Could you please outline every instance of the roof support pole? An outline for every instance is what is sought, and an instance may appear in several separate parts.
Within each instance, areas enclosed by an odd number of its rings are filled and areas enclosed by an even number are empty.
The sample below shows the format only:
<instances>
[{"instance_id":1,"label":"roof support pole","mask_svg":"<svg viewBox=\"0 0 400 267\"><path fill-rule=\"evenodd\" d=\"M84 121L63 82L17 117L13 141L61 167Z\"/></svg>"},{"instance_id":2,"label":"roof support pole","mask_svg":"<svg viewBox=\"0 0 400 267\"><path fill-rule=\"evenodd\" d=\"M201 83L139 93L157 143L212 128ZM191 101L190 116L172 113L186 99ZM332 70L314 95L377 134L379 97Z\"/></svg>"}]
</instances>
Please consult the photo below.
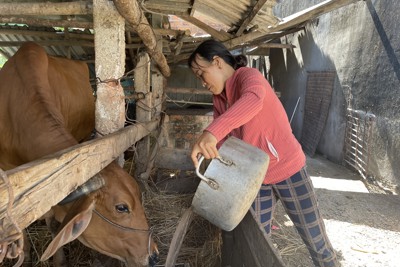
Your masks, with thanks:
<instances>
[{"instance_id":1,"label":"roof support pole","mask_svg":"<svg viewBox=\"0 0 400 267\"><path fill-rule=\"evenodd\" d=\"M161 49L157 49L157 43L155 35L151 27L139 5L137 0L113 0L116 7L119 12L127 21L137 33L142 40L146 47L148 53L158 66L162 74L166 77L170 76L170 69Z\"/></svg>"},{"instance_id":2,"label":"roof support pole","mask_svg":"<svg viewBox=\"0 0 400 267\"><path fill-rule=\"evenodd\" d=\"M123 89L119 82L119 78L122 77L125 71L125 20L118 12L112 2L105 0L93 0L93 12L95 48L95 69L97 81L97 88L96 111L95 115L96 119L96 131L102 135L106 135L124 127L125 119L125 97Z\"/></svg>"},{"instance_id":3,"label":"roof support pole","mask_svg":"<svg viewBox=\"0 0 400 267\"><path fill-rule=\"evenodd\" d=\"M139 122L143 122L150 121L152 117L152 113L153 109L151 105L153 95L150 88L151 84L151 69L150 58L147 52L143 52L138 55L138 59L136 67L134 73L134 82L135 92L144 94L144 99L139 99L136 103L136 120ZM147 137L138 142L136 146L137 156L135 156L135 175L139 178L141 173L145 172L146 168L146 163L148 162L150 150L150 139L151 138Z\"/></svg>"}]
</instances>

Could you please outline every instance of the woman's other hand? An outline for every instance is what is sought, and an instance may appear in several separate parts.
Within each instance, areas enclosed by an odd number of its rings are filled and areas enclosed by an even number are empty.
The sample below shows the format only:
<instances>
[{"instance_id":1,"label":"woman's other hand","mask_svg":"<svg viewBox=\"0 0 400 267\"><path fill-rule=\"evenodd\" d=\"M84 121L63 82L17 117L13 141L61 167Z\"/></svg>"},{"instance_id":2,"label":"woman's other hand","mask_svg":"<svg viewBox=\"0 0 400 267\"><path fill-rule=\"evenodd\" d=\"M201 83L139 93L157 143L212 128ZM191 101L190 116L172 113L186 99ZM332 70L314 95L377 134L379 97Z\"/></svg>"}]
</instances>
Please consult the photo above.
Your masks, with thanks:
<instances>
[{"instance_id":1,"label":"woman's other hand","mask_svg":"<svg viewBox=\"0 0 400 267\"><path fill-rule=\"evenodd\" d=\"M204 131L202 135L198 138L192 149L191 158L194 164L195 168L197 168L198 164L198 158L199 154L203 155L205 159L210 159L215 158L219 156L217 148L217 140L215 136L209 132L208 131Z\"/></svg>"}]
</instances>

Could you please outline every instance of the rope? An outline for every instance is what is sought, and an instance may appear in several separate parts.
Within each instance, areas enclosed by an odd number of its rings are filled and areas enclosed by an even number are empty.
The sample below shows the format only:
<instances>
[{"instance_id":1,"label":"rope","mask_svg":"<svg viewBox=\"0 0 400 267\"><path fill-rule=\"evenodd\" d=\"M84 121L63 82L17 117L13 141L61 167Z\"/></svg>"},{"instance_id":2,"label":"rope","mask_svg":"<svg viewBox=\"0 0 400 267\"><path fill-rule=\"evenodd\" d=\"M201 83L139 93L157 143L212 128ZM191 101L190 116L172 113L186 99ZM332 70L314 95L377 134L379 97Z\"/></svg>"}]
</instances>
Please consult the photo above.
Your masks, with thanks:
<instances>
[{"instance_id":1,"label":"rope","mask_svg":"<svg viewBox=\"0 0 400 267\"><path fill-rule=\"evenodd\" d=\"M124 226L114 222L109 219L95 209L93 209L93 212L97 215L103 220L113 226L125 231L129 231L143 233L147 233L148 235L148 255L150 256L152 255L151 250L151 243L153 230L151 228L147 229L142 229Z\"/></svg>"},{"instance_id":2,"label":"rope","mask_svg":"<svg viewBox=\"0 0 400 267\"><path fill-rule=\"evenodd\" d=\"M2 186L7 187L9 201L8 202L6 211L6 215L11 222L17 233L14 234L0 240L0 263L3 262L4 258L13 259L19 257L17 262L13 267L17 267L21 266L24 260L24 256L23 245L24 245L22 232L20 228L15 220L12 216L12 210L14 199L14 195L12 187L6 174L1 168L0 170L0 177L3 182Z\"/></svg>"},{"instance_id":3,"label":"rope","mask_svg":"<svg viewBox=\"0 0 400 267\"><path fill-rule=\"evenodd\" d=\"M103 83L108 83L113 82L117 85L121 82L119 81L125 78L128 78L130 74L132 74L135 70L140 68L147 67L147 64L151 62L151 59L149 59L141 65L137 66L131 70L125 73L121 76L117 78L113 78L102 80L100 77L96 76L95 78L96 84ZM93 80L94 79L90 80L93 81Z\"/></svg>"}]
</instances>

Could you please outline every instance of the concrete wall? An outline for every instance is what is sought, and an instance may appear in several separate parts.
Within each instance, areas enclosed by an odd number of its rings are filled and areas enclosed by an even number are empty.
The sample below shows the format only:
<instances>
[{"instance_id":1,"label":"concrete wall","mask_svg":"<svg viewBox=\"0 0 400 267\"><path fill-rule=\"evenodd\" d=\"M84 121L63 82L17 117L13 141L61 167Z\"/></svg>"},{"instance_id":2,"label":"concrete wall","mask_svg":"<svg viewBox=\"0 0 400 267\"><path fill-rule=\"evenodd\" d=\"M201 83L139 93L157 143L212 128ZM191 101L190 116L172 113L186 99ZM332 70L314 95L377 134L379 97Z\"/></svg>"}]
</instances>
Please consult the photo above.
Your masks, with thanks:
<instances>
[{"instance_id":1,"label":"concrete wall","mask_svg":"<svg viewBox=\"0 0 400 267\"><path fill-rule=\"evenodd\" d=\"M185 110L167 110L166 116L162 130L161 137L159 141L160 148L157 155L156 162L156 167L161 168L187 170L194 170L193 164L190 157L191 149L193 144L202 133L205 128L212 122L213 118L212 114L206 110L198 110L189 109Z\"/></svg>"},{"instance_id":2,"label":"concrete wall","mask_svg":"<svg viewBox=\"0 0 400 267\"><path fill-rule=\"evenodd\" d=\"M343 153L344 137L346 126L346 109L350 108L375 115L377 120L372 128L369 151L371 151L368 164L369 171L372 177L385 186L392 189L400 185L400 129L400 65L398 60L400 52L400 22L400 4L399 0L373 1L368 0L355 3L323 15L308 25L304 30L281 39L282 43L292 43L297 47L291 51L271 50L271 75L273 79L273 85L277 91L282 91L281 99L290 118L298 97L302 98L292 123L293 131L297 138L301 138L304 113L304 97L306 90L307 72L314 71L336 71L336 78L329 113L317 150L331 160L338 163L342 163ZM300 0L296 1L283 0L276 7L276 14L282 18L323 1Z\"/></svg>"}]
</instances>

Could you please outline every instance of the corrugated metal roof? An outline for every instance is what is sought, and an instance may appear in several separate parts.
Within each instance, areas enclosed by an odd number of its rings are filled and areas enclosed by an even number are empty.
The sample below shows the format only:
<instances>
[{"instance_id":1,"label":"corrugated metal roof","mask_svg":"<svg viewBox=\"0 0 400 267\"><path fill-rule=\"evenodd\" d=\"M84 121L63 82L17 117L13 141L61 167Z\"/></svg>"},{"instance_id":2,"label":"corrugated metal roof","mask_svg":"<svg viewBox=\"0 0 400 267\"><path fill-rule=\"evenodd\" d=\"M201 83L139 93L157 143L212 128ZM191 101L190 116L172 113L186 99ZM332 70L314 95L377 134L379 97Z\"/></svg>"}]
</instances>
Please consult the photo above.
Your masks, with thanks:
<instances>
[{"instance_id":1,"label":"corrugated metal roof","mask_svg":"<svg viewBox=\"0 0 400 267\"><path fill-rule=\"evenodd\" d=\"M255 6L258 1L252 0L197 0L193 1L189 0L148 0L142 2L142 5L146 11L161 14L170 14L180 16L186 16L190 13L194 18L205 16L210 17L208 18L225 26L229 29L233 30L240 27L242 23L248 16L253 6ZM279 21L273 14L273 8L276 4L276 0L266 0L260 11L256 15L249 25L250 28L257 24L260 29L274 25Z\"/></svg>"},{"instance_id":2,"label":"corrugated metal roof","mask_svg":"<svg viewBox=\"0 0 400 267\"><path fill-rule=\"evenodd\" d=\"M273 11L278 0L137 0L141 9L145 14L147 18L151 18L151 24L156 35L163 35L163 53L169 63L182 61L194 50L198 43L204 40L204 32L208 33L211 37L224 42L228 48L232 49L247 46L258 46L273 42L283 36L303 28L305 24L310 20L332 10L360 0L329 0L309 9L297 16L293 16L289 19L275 17ZM3 12L0 17L0 54L8 56L13 55L21 43L27 41L36 41L45 46L50 54L84 60L94 60L94 36L87 30L93 28L93 19L90 11L92 7L92 1L81 2L70 2L87 11L79 14L46 15L42 12L36 15L22 16L25 14L8 16ZM127 53L127 59L131 56L132 52L145 48L141 40L128 23L126 28L132 38L126 48L131 49L131 53ZM51 3L43 0L0 0L0 8L7 3L18 4L18 2L46 3L50 5L54 3L62 3L62 0L53 0ZM60 29L55 31L51 26L62 26L81 29L72 35L70 30L65 33ZM166 18L175 18L175 28L165 25ZM16 23L30 26L8 26L3 23ZM184 19L187 23L176 23L176 18ZM187 28L190 28L191 36L187 35ZM202 30L203 34L199 34L198 27Z\"/></svg>"},{"instance_id":3,"label":"corrugated metal roof","mask_svg":"<svg viewBox=\"0 0 400 267\"><path fill-rule=\"evenodd\" d=\"M19 46L12 44L17 44L22 42L33 41L39 43L52 43L48 41L52 39L55 43L63 39L64 33L62 30L57 30L53 28L45 27L38 27L22 25L11 25L7 24L5 25L0 25L0 37L1 49L5 55L11 56L18 50ZM79 60L85 60L87 61L94 60L94 53L92 48L89 49L79 45L66 46L58 45L43 45L48 54L55 56L59 56ZM86 35L89 33L79 30L74 30L73 33L79 35L79 34Z\"/></svg>"}]
</instances>

